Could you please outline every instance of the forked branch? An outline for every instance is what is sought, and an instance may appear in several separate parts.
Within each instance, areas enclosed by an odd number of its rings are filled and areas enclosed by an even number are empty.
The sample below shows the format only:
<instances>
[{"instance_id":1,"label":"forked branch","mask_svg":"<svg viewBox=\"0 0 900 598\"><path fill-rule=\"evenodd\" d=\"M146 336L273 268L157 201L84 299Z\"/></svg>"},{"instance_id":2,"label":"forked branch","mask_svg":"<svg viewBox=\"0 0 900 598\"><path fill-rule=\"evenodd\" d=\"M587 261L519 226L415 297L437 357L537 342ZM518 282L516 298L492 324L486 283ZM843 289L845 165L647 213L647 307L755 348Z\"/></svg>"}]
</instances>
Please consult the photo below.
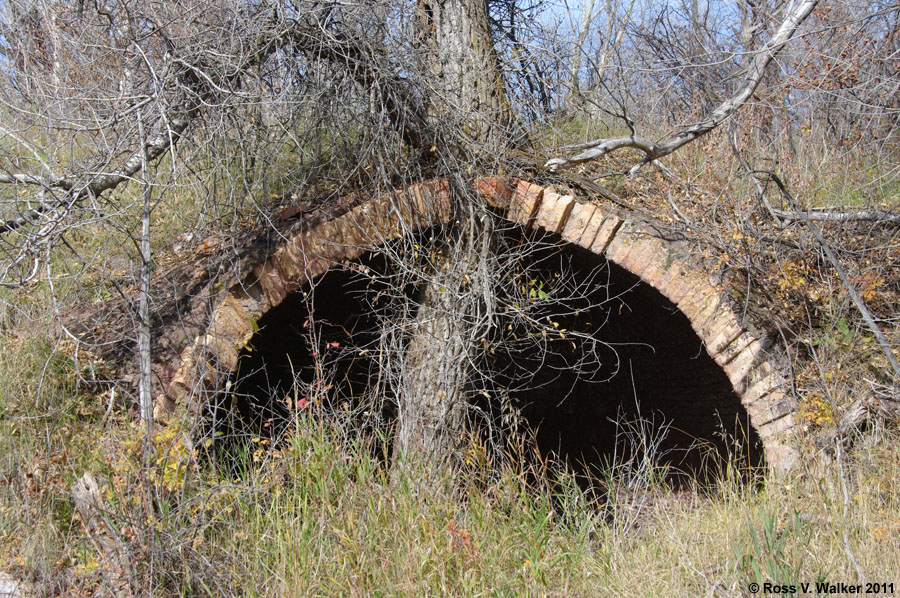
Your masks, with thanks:
<instances>
[{"instance_id":1,"label":"forked branch","mask_svg":"<svg viewBox=\"0 0 900 598\"><path fill-rule=\"evenodd\" d=\"M793 3L789 8L785 19L775 34L761 49L747 69L743 84L737 92L722 103L705 118L699 122L684 128L660 142L654 142L634 134L620 137L599 139L584 144L562 147L562 151L582 151L571 158L557 157L546 162L545 167L551 171L598 159L609 153L624 148L634 148L640 150L645 154L645 158L629 170L629 174L633 174L647 163L667 155L718 127L747 102L758 87L769 64L792 37L802 23L818 4L818 0L800 0Z\"/></svg>"}]
</instances>

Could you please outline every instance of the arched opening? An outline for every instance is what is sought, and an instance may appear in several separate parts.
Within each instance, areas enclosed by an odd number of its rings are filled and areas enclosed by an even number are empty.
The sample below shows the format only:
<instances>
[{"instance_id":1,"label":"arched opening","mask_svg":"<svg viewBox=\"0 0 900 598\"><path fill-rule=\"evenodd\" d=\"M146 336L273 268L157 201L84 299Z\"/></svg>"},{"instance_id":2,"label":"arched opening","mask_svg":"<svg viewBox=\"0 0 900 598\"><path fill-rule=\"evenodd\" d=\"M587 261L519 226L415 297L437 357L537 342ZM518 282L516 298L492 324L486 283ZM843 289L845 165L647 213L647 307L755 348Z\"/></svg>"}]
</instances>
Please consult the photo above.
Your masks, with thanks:
<instances>
[{"instance_id":1,"label":"arched opening","mask_svg":"<svg viewBox=\"0 0 900 598\"><path fill-rule=\"evenodd\" d=\"M207 409L206 423L217 430L239 435L277 436L290 421L294 412L325 402L325 407L356 406L377 375L377 360L373 352L380 333L380 318L391 317L382 310L382 298L397 292L395 276L390 273L386 257L380 253L368 253L350 264L330 269L309 287L290 294L277 306L264 313L257 323L258 330L239 354L237 370L229 377L229 392L222 403ZM390 397L384 397L381 406L387 409L386 417L390 417ZM401 286L399 292L411 294L414 289Z\"/></svg>"},{"instance_id":2,"label":"arched opening","mask_svg":"<svg viewBox=\"0 0 900 598\"><path fill-rule=\"evenodd\" d=\"M613 462L649 456L653 461L670 469L671 479L709 478L721 472L722 466L737 459L743 467L757 468L763 464L763 446L726 373L707 353L703 342L695 333L688 318L662 294L629 271L578 246L568 245L564 251L574 279L586 279L601 271L603 284L595 287L587 301L592 307L577 316L569 315L557 319L561 328L578 329L590 324L601 326L596 336L605 344L595 347L601 369L587 380L578 378L578 372L569 366L575 360L563 353L547 353L534 362L536 384L515 394L515 400L533 430L542 453L552 452L568 462L578 474L589 476L600 474Z\"/></svg>"},{"instance_id":3,"label":"arched opening","mask_svg":"<svg viewBox=\"0 0 900 598\"><path fill-rule=\"evenodd\" d=\"M517 225L505 233L508 246L529 241L526 271L508 286L519 298L507 297L507 304L528 303L528 318L500 315L497 337L486 339L479 358L484 375L470 393L485 413L500 413L502 399L517 407L542 453L566 461L583 480L597 475L614 460L633 456L642 443L630 426L638 422L656 443L653 456L659 464L705 478L717 472L718 466L737 455L754 468L762 463L762 445L726 373L710 358L686 316L662 294L625 269L577 245L563 243L559 235L529 231ZM232 378L230 398L235 408L211 408L211 418L228 427L238 426L255 434L274 434L281 430L295 409L306 407L308 401L323 400L329 408L344 404L355 408L379 376L378 340L384 322L392 317L389 297L398 297L398 281L387 257L374 252L322 275L311 287L292 293L258 320L259 330L240 354L238 370ZM393 397L382 394L390 387L379 386L382 422L392 418ZM400 285L399 297L415 300L415 284Z\"/></svg>"}]
</instances>

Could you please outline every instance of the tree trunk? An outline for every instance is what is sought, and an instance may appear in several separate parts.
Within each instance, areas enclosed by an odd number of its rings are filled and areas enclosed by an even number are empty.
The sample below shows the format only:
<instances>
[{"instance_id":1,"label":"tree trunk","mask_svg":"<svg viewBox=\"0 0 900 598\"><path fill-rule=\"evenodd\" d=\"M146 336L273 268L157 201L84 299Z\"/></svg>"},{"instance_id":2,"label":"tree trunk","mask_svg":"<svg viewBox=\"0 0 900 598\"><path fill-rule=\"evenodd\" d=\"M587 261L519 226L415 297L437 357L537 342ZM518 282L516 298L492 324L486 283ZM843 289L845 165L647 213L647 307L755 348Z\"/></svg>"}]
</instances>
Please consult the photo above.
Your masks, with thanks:
<instances>
[{"instance_id":1,"label":"tree trunk","mask_svg":"<svg viewBox=\"0 0 900 598\"><path fill-rule=\"evenodd\" d=\"M470 153L474 148L470 144L487 142L503 132L503 125L510 123L510 112L490 31L486 0L417 0L416 39L427 63L425 70L430 73L430 102L432 115L437 123L451 123L455 130L450 134L458 137L464 153Z\"/></svg>"},{"instance_id":2,"label":"tree trunk","mask_svg":"<svg viewBox=\"0 0 900 598\"><path fill-rule=\"evenodd\" d=\"M461 227L434 259L422 287L416 316L410 324L410 340L401 363L401 380L397 442L400 458L422 458L436 462L452 457L463 447L472 364L477 361L471 353L490 332L494 315L492 253L494 247L492 221L477 204L469 204L458 218Z\"/></svg>"},{"instance_id":3,"label":"tree trunk","mask_svg":"<svg viewBox=\"0 0 900 598\"><path fill-rule=\"evenodd\" d=\"M420 305L412 326L410 341L402 364L398 440L401 457L423 456L439 460L460 447L464 431L466 405L465 386L468 375L468 352L472 344L470 315L467 303L470 298L463 283L468 264L455 258L449 249L439 259L431 279L426 282L420 298Z\"/></svg>"},{"instance_id":4,"label":"tree trunk","mask_svg":"<svg viewBox=\"0 0 900 598\"><path fill-rule=\"evenodd\" d=\"M486 259L479 259L479 253L489 246L490 229L482 211L474 202L469 185L459 184L454 189L456 231L451 231L452 240L440 250L424 283L416 316L410 324L411 334L401 368L397 449L401 459L418 458L439 462L461 447L467 408L466 386L470 376L470 352L484 330L484 320L479 317L479 298L473 295L473 285L485 281ZM443 132L451 147L439 149L447 167L471 161L488 154L491 147L502 140L510 115L490 32L485 0L419 0L417 6L417 40L424 53L431 84L430 113L437 128L451 127Z\"/></svg>"},{"instance_id":5,"label":"tree trunk","mask_svg":"<svg viewBox=\"0 0 900 598\"><path fill-rule=\"evenodd\" d=\"M581 26L577 33L569 68L569 88L567 92L567 106L572 110L581 108L583 103L581 96L580 76L582 57L584 50L584 45L587 39L594 17L594 8L595 0L585 0L582 5L582 19Z\"/></svg>"}]
</instances>

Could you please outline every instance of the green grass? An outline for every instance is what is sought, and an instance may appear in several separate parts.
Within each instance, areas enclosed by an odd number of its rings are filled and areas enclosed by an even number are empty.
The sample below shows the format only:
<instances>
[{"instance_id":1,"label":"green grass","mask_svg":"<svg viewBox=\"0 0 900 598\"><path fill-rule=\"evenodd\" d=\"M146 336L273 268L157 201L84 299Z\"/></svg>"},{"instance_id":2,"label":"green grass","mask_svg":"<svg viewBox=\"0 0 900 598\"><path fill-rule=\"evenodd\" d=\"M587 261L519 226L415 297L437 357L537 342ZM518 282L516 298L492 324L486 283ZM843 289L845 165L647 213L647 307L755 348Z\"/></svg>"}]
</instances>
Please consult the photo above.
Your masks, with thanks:
<instances>
[{"instance_id":1,"label":"green grass","mask_svg":"<svg viewBox=\"0 0 900 598\"><path fill-rule=\"evenodd\" d=\"M656 497L638 519L630 519L626 504L603 513L571 484L526 484L517 467L505 467L486 484L474 483L471 477L417 469L399 477L388 474L367 447L341 440L341 431L313 419L303 421L286 446L248 486L265 491L238 493L218 524L209 530L199 550L230 555L239 594L253 596L349 595L582 596L706 595L714 586L736 596L749 581L784 583L858 578L843 549L842 531L847 531L855 555L871 580L896 577L900 546L873 545L870 539L900 524L884 510L898 506L896 492L885 493L885 482L898 468L897 458L882 451L860 451L846 473L852 482L853 516L845 515L839 480L833 470L818 480L806 477L765 484L760 490L727 482L708 495L681 493L659 487L649 489ZM278 471L283 481L272 483L272 471ZM873 474L881 484L862 483Z\"/></svg>"},{"instance_id":2,"label":"green grass","mask_svg":"<svg viewBox=\"0 0 900 598\"><path fill-rule=\"evenodd\" d=\"M561 524L548 492L531 492L508 470L488 487L466 487L466 480L422 467L400 476L391 476L364 445L343 446L329 426L307 419L293 436L281 457L287 483L270 491L265 501L249 494L236 501L235 518L245 523L237 535L227 525L225 535L210 540L232 546L225 552L252 557L243 559L248 568L239 575L246 582L242 589L251 596L354 595L479 595L489 588L492 595L520 596L544 587L569 585L589 548L592 513L577 530Z\"/></svg>"},{"instance_id":3,"label":"green grass","mask_svg":"<svg viewBox=\"0 0 900 598\"><path fill-rule=\"evenodd\" d=\"M76 361L66 345L52 342L47 335L21 336L4 335L0 357L0 475L3 482L0 486L0 568L7 571L27 571L51 584L54 571L61 570L78 544L79 535L73 526L73 504L67 490L81 471L97 469L97 432L103 416L102 405L82 387L75 384L77 370L89 375L86 361Z\"/></svg>"}]
</instances>

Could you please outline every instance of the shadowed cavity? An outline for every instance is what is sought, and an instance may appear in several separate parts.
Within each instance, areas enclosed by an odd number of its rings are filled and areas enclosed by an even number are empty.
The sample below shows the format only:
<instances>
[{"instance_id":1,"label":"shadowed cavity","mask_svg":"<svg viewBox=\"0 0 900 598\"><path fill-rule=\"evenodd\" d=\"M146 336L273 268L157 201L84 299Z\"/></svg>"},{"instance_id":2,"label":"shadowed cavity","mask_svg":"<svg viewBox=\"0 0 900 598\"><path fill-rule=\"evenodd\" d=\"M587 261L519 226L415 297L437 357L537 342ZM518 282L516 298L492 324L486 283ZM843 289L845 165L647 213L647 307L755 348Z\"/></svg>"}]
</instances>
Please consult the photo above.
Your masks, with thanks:
<instances>
[{"instance_id":1,"label":"shadowed cavity","mask_svg":"<svg viewBox=\"0 0 900 598\"><path fill-rule=\"evenodd\" d=\"M511 260L499 277L509 279L498 297L496 325L479 346L477 358L478 372L470 388L477 413L503 414L501 403L516 406L541 453L567 462L582 480L595 476L613 461L643 456L642 446L658 438L652 456L673 470L708 477L734 456L754 467L762 463L761 443L726 375L708 355L686 316L658 291L624 269L577 246L562 243L559 236L531 233L516 226L505 233L502 245L508 252L528 241L528 256ZM293 294L259 319L259 330L242 353L229 395L209 410L207 420L220 434L278 435L296 411L316 404L327 410L357 410L382 426L391 426L395 402L382 367L384 356L378 349L386 323L395 324L415 307L416 285L399 281L396 267L380 252L324 274L313 287Z\"/></svg>"}]
</instances>

